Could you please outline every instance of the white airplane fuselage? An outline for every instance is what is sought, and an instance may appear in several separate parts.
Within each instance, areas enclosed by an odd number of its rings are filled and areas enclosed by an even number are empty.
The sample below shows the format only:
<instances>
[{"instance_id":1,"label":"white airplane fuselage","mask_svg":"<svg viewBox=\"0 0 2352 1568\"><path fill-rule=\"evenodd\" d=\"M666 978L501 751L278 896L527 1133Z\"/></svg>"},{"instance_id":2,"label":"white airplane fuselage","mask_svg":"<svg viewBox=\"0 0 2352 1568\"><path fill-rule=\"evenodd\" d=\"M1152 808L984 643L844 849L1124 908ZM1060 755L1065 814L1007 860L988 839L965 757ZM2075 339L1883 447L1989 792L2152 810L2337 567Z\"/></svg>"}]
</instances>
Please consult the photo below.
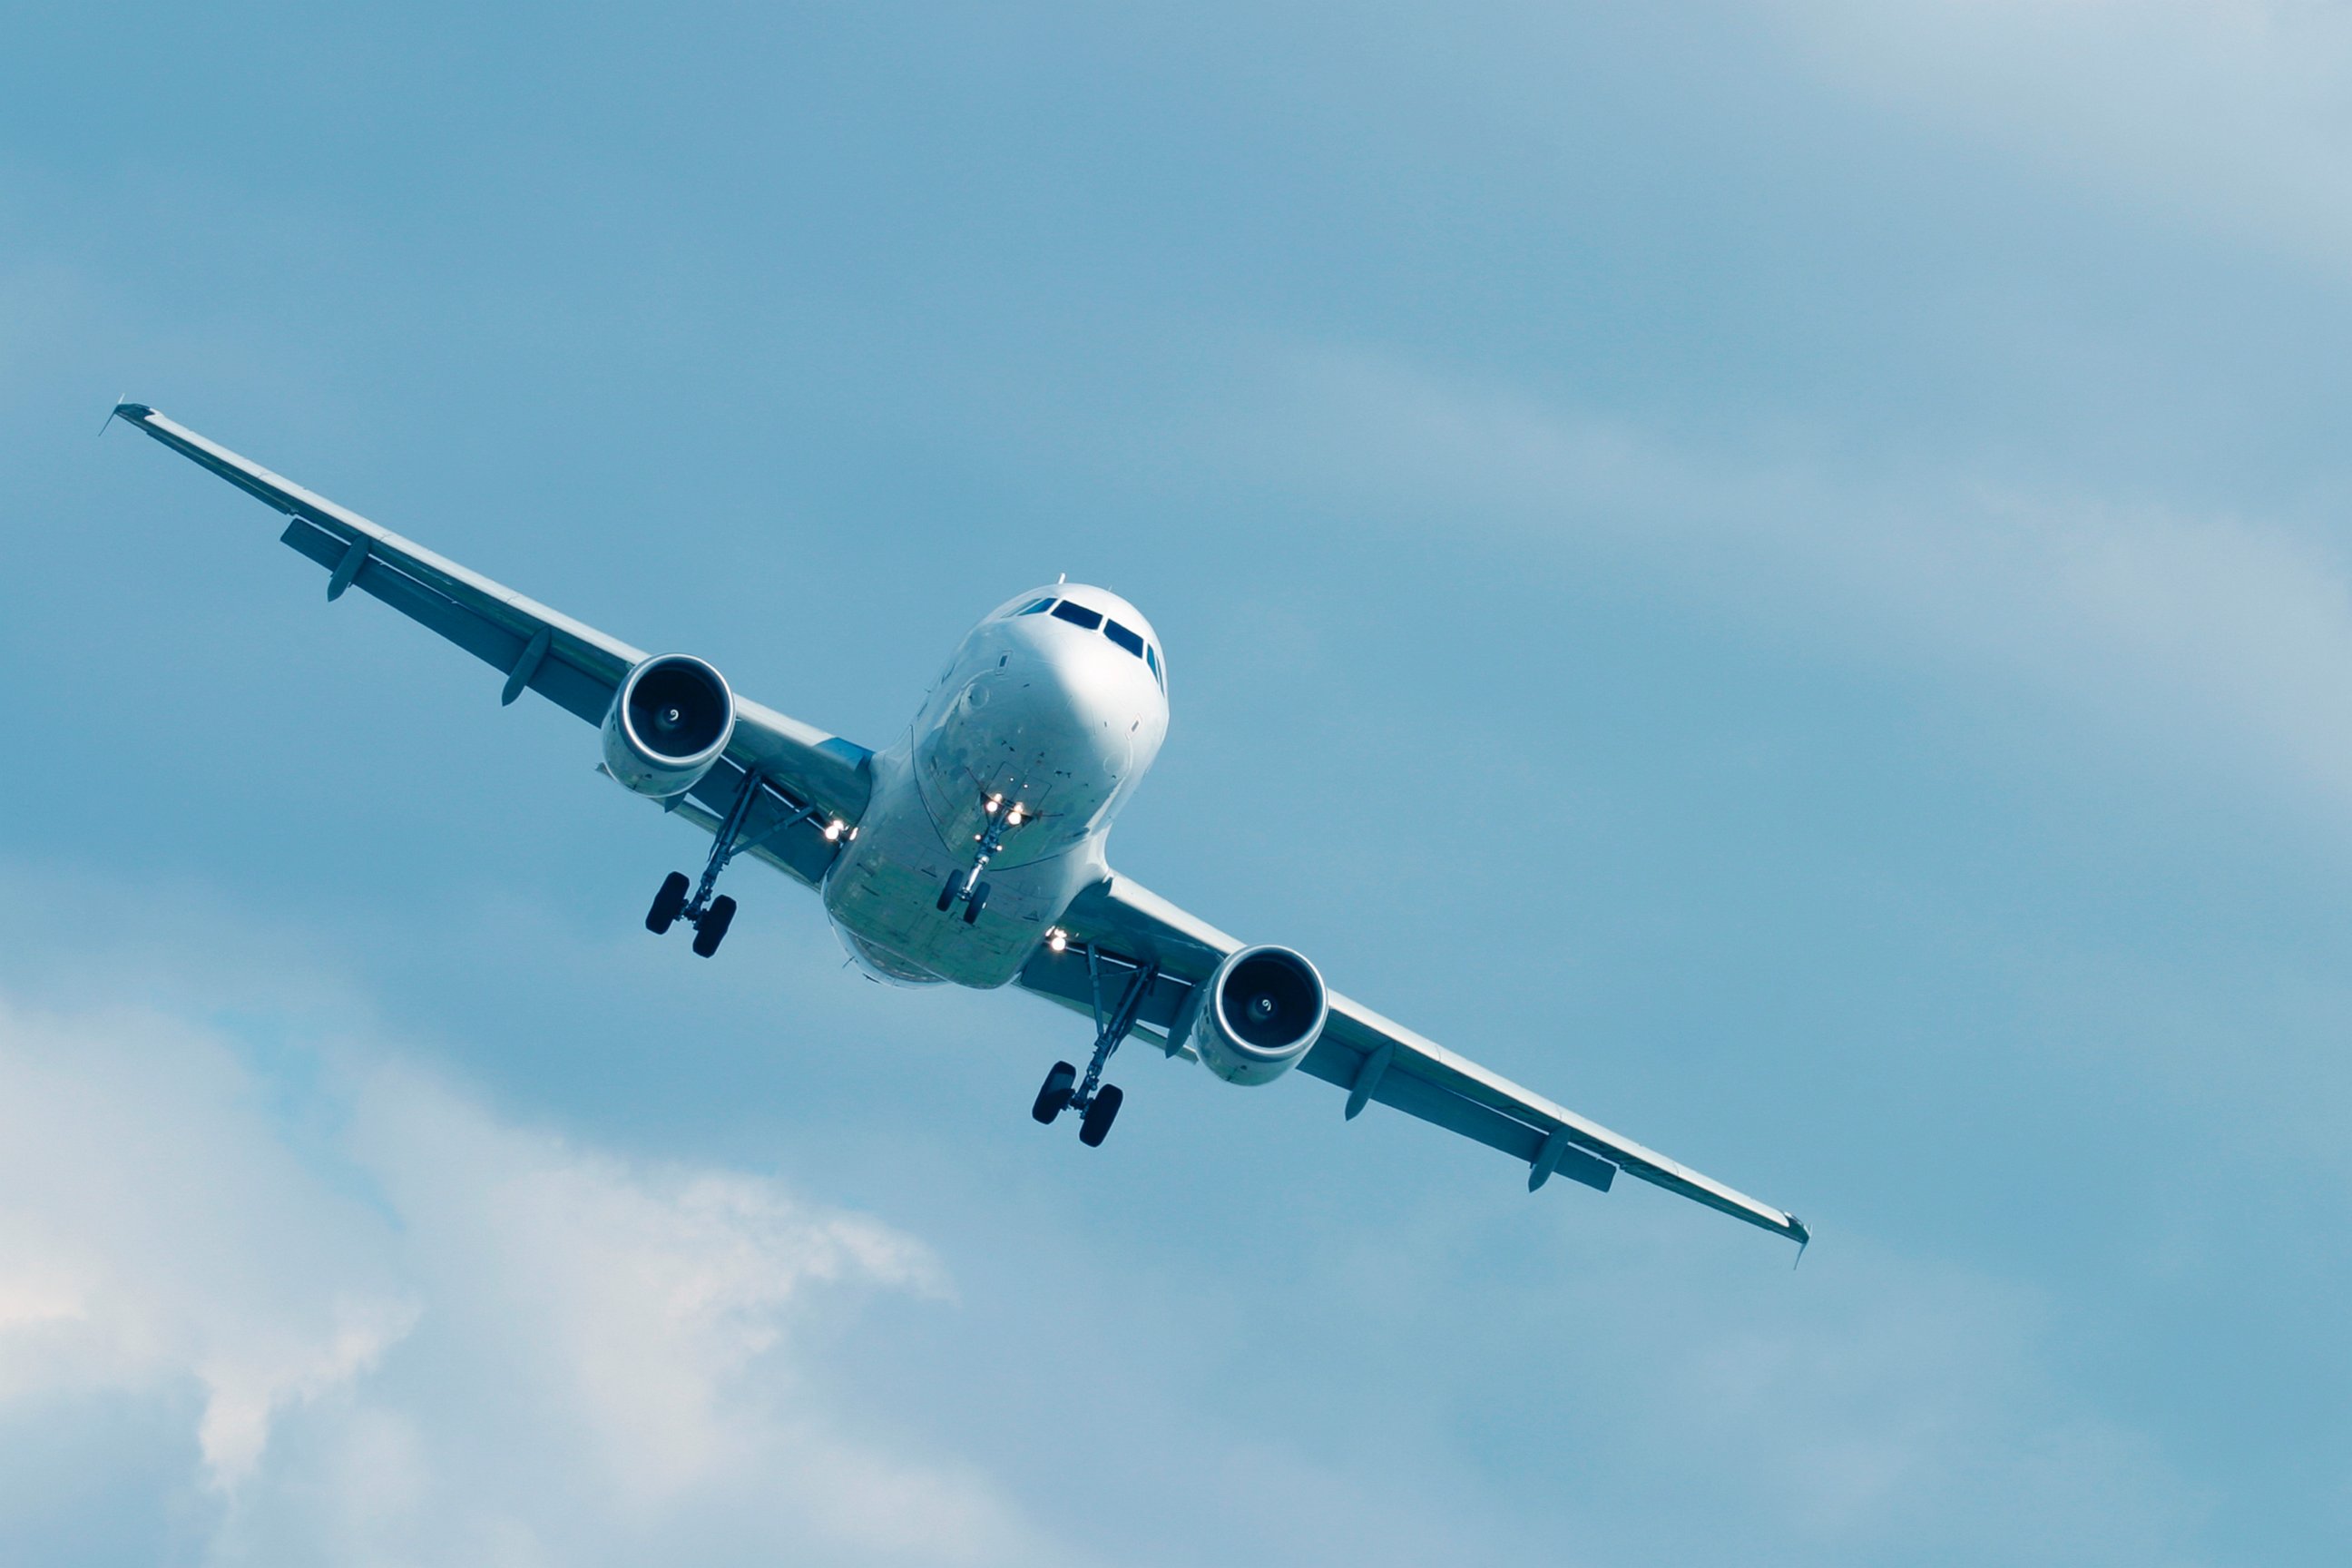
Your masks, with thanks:
<instances>
[{"instance_id":1,"label":"white airplane fuselage","mask_svg":"<svg viewBox=\"0 0 2352 1568\"><path fill-rule=\"evenodd\" d=\"M1011 599L966 635L902 742L872 756L872 795L856 833L827 873L822 893L828 915L849 952L874 975L900 984L953 983L972 987L999 987L1018 973L1081 889L1108 874L1104 846L1110 824L1156 756L1168 729L1165 665L1155 633L1129 602L1102 589L1064 583ZM970 876L993 828L997 840L978 879L987 889L977 919L967 921L965 901L940 909L941 889ZM1108 627L1141 641L1150 657L1131 651Z\"/></svg>"}]
</instances>

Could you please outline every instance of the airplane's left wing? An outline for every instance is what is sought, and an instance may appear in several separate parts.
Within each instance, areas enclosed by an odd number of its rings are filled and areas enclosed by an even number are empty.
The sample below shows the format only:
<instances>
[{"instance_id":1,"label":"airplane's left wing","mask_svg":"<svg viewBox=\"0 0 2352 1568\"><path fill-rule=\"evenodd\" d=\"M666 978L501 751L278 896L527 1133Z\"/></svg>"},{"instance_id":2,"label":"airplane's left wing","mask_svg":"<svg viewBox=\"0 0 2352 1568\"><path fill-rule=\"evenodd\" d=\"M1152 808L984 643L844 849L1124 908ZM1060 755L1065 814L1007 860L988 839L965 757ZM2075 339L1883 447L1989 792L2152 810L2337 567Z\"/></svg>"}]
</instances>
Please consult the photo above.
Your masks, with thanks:
<instances>
[{"instance_id":1,"label":"airplane's left wing","mask_svg":"<svg viewBox=\"0 0 2352 1568\"><path fill-rule=\"evenodd\" d=\"M1601 1126L1331 990L1325 1029L1297 1069L1349 1091L1346 1113L1352 1118L1368 1103L1381 1103L1479 1142L1528 1163L1531 1191L1556 1173L1606 1192L1619 1170L1803 1245L1810 1236L1801 1221ZM1160 1039L1171 1055L1185 1048L1175 1035L1193 989L1244 944L1127 878L1114 874L1081 893L1061 922L1069 941L1062 952L1042 949L1017 978L1024 987L1078 1010L1096 1010L1138 966L1149 966L1156 975L1136 1011L1138 1032Z\"/></svg>"},{"instance_id":2,"label":"airplane's left wing","mask_svg":"<svg viewBox=\"0 0 2352 1568\"><path fill-rule=\"evenodd\" d=\"M281 541L330 571L329 598L357 586L504 673L503 701L532 689L592 724L603 724L619 684L646 653L424 548L184 427L147 405L125 402L113 414L289 517ZM869 789L866 749L739 696L735 734L724 763L697 785L683 813L712 827L732 801L747 767L797 796L793 806L853 824L863 815ZM765 800L744 827L755 853L806 881L816 880L834 848L813 821L793 822L793 811Z\"/></svg>"}]
</instances>

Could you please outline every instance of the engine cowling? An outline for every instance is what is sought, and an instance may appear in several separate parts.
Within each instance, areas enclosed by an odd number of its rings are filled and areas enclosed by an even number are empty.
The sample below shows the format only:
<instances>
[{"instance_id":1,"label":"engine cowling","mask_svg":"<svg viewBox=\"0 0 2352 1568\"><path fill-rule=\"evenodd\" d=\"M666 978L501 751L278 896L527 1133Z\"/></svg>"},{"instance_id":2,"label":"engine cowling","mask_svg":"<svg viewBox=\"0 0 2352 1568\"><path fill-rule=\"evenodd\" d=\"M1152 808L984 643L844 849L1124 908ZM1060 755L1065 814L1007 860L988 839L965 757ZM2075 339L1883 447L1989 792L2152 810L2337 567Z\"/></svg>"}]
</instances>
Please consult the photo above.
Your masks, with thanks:
<instances>
[{"instance_id":1,"label":"engine cowling","mask_svg":"<svg viewBox=\"0 0 2352 1568\"><path fill-rule=\"evenodd\" d=\"M1228 1082L1253 1085L1269 1082L1293 1067L1317 1042L1328 1018L1327 991L1318 971L1302 954L1282 946L1260 945L1243 949L1228 956L1204 984L1185 1037L1205 1067Z\"/></svg>"},{"instance_id":2,"label":"engine cowling","mask_svg":"<svg viewBox=\"0 0 2352 1568\"><path fill-rule=\"evenodd\" d=\"M735 725L735 703L729 685L713 665L691 656L673 654L649 658L633 668L619 688L602 731L604 766L620 783L645 795L666 799L693 787L726 751Z\"/></svg>"}]
</instances>

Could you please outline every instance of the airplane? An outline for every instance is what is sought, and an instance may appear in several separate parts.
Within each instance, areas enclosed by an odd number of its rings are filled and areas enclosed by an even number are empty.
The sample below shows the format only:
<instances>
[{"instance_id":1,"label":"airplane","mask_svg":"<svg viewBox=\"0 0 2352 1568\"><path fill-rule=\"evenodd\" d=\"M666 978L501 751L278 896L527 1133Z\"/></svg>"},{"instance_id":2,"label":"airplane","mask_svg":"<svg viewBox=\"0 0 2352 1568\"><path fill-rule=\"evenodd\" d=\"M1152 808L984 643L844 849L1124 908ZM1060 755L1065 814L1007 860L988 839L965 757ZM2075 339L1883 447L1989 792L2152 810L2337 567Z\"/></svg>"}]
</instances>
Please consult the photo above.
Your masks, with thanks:
<instances>
[{"instance_id":1,"label":"airplane","mask_svg":"<svg viewBox=\"0 0 2352 1568\"><path fill-rule=\"evenodd\" d=\"M684 921L697 955L716 954L738 905L715 887L732 860L748 855L815 891L851 959L887 984L1019 987L1091 1018L1095 1036L1086 1068L1055 1061L1031 1107L1040 1124L1076 1111L1083 1145L1101 1144L1124 1100L1103 1073L1121 1044L1138 1037L1237 1086L1263 1086L1295 1069L1344 1090L1347 1119L1377 1103L1468 1137L1525 1163L1530 1193L1557 1174L1605 1193L1620 1171L1807 1246L1802 1222L1583 1118L1331 990L1305 953L1230 936L1108 867L1107 834L1160 750L1169 725L1168 662L1153 627L1131 603L1107 589L1063 582L1011 597L967 633L903 739L875 752L740 696L711 663L688 653L648 654L478 574L275 474L141 404L121 402L111 414L287 516L280 540L329 572L329 601L357 586L503 673L502 703L532 690L601 730L601 772L713 836L698 879L673 871L659 888L645 923L656 935Z\"/></svg>"}]
</instances>

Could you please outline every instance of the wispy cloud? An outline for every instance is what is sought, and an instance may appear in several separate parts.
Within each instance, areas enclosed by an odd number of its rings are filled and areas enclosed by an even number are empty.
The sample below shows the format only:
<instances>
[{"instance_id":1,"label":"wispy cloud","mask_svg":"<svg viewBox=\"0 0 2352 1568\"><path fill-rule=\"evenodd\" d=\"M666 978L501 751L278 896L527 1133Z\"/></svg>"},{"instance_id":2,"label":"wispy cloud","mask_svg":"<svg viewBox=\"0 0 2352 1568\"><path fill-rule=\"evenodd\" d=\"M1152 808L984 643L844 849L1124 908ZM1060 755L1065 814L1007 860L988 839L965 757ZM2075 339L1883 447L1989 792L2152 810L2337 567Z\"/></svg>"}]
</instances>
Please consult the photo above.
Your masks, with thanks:
<instances>
[{"instance_id":1,"label":"wispy cloud","mask_svg":"<svg viewBox=\"0 0 2352 1568\"><path fill-rule=\"evenodd\" d=\"M1396 527L1473 531L1493 543L1533 545L1559 564L1595 554L1641 564L1663 584L1782 634L1793 628L1877 667L1996 677L2013 692L2210 766L2231 767L2265 794L2281 788L2344 826L2352 786L2352 569L2318 531L2288 520L2177 510L2156 502L2074 492L1961 467L1829 452L1803 431L1760 432L1715 449L1514 388L1443 375L1379 353L1317 349L1278 356L1255 406L1210 416L1214 440L1238 461Z\"/></svg>"},{"instance_id":2,"label":"wispy cloud","mask_svg":"<svg viewBox=\"0 0 2352 1568\"><path fill-rule=\"evenodd\" d=\"M1853 4L1784 5L1778 14L1831 81L1895 113L1948 124L2063 178L2079 180L2206 234L2257 242L2338 273L2352 263L2352 199L2340 173L2352 151L2352 98L2344 88L2352 61L2352 15L2309 0L2177 0L2133 5L2112 0L1934 0L1903 7Z\"/></svg>"},{"instance_id":3,"label":"wispy cloud","mask_svg":"<svg viewBox=\"0 0 2352 1568\"><path fill-rule=\"evenodd\" d=\"M0 998L0 1405L34 1398L180 1399L193 1388L211 1552L335 1561L642 1561L656 1543L695 1542L698 1561L793 1549L807 1561L1035 1562L1051 1555L978 1466L851 1433L806 1377L802 1328L877 1289L942 1298L950 1288L924 1245L868 1217L815 1207L757 1175L635 1163L501 1119L387 1053L343 1062L302 1092L254 1067L229 1037L155 1012L44 1014Z\"/></svg>"}]
</instances>

